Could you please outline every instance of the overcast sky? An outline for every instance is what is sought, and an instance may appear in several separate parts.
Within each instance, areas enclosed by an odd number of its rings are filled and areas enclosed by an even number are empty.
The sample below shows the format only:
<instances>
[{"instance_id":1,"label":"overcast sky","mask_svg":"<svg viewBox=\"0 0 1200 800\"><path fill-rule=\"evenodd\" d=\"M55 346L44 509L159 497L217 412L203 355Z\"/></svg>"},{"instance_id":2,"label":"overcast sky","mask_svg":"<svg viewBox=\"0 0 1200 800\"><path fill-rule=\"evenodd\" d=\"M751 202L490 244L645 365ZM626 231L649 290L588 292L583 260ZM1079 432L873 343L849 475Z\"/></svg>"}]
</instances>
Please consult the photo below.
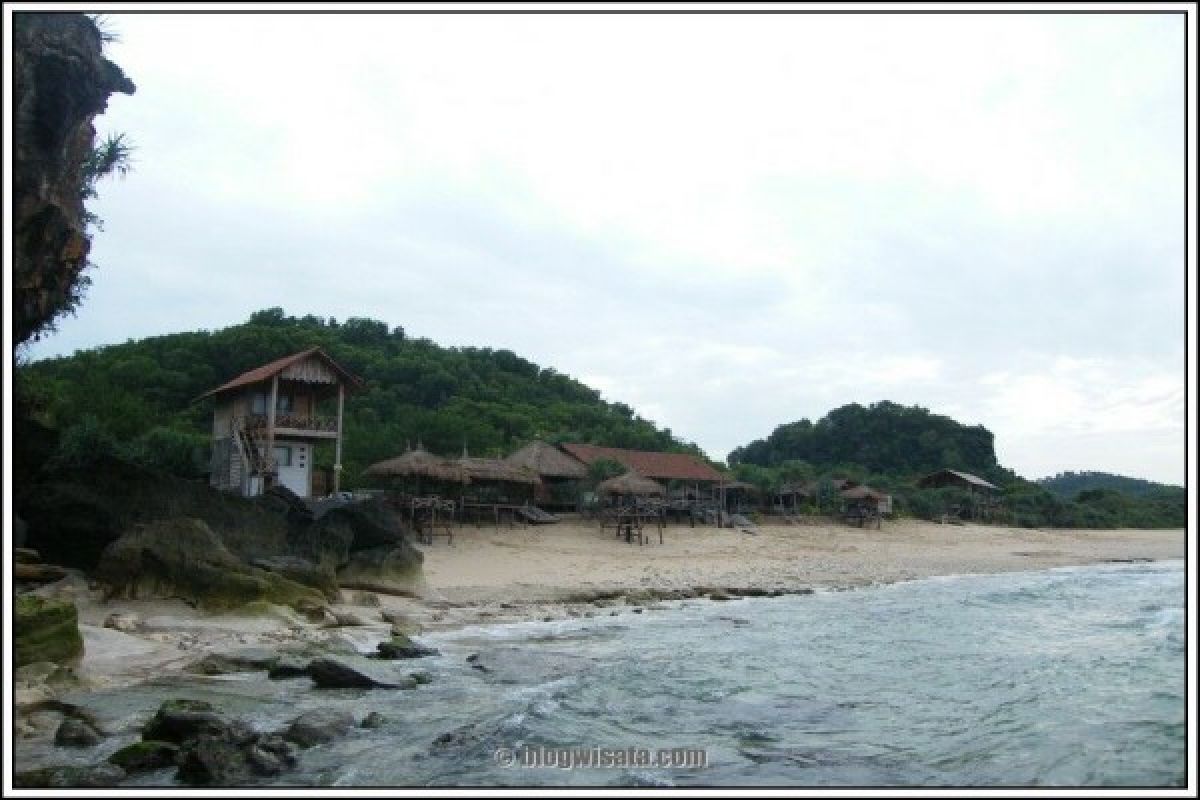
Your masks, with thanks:
<instances>
[{"instance_id":1,"label":"overcast sky","mask_svg":"<svg viewBox=\"0 0 1200 800\"><path fill-rule=\"evenodd\" d=\"M127 133L137 147L134 173L101 187L92 287L78 315L32 352L40 357L157 334L235 324L257 309L281 305L289 314L376 318L442 344L502 347L582 380L721 459L732 449L802 416L815 420L840 404L884 400L918 405L994 431L999 461L1032 479L1064 470L1099 469L1176 483L1185 479L1185 40L1180 15L670 15L664 16L224 15L111 15L119 40L109 51L139 88L133 97L115 96L97 128Z\"/></svg>"}]
</instances>

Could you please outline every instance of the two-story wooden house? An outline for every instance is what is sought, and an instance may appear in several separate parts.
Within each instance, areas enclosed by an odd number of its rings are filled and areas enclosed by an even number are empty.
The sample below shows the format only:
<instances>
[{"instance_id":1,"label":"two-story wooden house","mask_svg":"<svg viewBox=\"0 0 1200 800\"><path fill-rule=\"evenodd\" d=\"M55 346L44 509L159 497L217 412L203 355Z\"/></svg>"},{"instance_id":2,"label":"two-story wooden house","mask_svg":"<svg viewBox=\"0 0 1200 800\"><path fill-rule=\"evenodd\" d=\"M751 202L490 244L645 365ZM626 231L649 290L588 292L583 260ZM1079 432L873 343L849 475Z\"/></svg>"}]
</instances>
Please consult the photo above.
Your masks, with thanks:
<instances>
[{"instance_id":1,"label":"two-story wooden house","mask_svg":"<svg viewBox=\"0 0 1200 800\"><path fill-rule=\"evenodd\" d=\"M251 369L200 397L215 397L211 483L216 488L239 492L245 496L255 496L278 483L302 497L311 497L314 454L319 443L332 440L334 447L334 492L339 488L345 394L361 388L362 382L317 347Z\"/></svg>"}]
</instances>

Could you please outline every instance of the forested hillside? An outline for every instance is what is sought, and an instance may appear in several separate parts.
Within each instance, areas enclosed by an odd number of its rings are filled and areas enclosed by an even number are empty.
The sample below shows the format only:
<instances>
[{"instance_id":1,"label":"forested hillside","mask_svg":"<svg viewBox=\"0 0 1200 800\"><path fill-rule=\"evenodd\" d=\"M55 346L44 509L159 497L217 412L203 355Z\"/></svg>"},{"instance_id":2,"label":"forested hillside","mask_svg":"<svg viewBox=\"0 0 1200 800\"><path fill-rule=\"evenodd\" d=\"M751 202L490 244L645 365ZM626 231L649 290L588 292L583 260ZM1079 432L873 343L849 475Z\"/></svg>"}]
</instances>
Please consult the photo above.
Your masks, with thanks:
<instances>
[{"instance_id":1,"label":"forested hillside","mask_svg":"<svg viewBox=\"0 0 1200 800\"><path fill-rule=\"evenodd\" d=\"M346 406L345 482L352 487L361 469L420 441L431 451L455 455L467 446L472 455L505 455L535 437L597 443L630 448L701 452L636 414L628 405L603 400L598 391L552 369L540 367L507 350L443 347L372 319L353 318L340 322L315 316L291 317L278 308L255 312L246 323L219 330L165 335L91 350L27 365L18 370L19 388L39 419L62 434L67 459L73 450L117 445L138 460L181 474L202 474L206 460L213 401L196 401L197 396L248 369L302 349L319 346L366 382L366 390L350 399ZM318 467L331 465L331 454L318 452Z\"/></svg>"},{"instance_id":2,"label":"forested hillside","mask_svg":"<svg viewBox=\"0 0 1200 800\"><path fill-rule=\"evenodd\" d=\"M855 465L873 473L908 475L950 468L972 472L991 479L1005 479L997 464L992 433L982 426L965 426L948 417L934 414L925 409L883 401L865 407L856 403L843 406L831 411L815 423L805 419L778 426L766 439L756 440L729 453L729 464L751 464L774 468L789 461L802 461L817 467Z\"/></svg>"},{"instance_id":3,"label":"forested hillside","mask_svg":"<svg viewBox=\"0 0 1200 800\"><path fill-rule=\"evenodd\" d=\"M1036 481L1040 486L1061 497L1074 498L1081 492L1101 489L1118 491L1131 496L1140 497L1163 492L1182 491L1182 487L1168 485L1131 477L1096 471L1073 472L1069 471Z\"/></svg>"}]
</instances>

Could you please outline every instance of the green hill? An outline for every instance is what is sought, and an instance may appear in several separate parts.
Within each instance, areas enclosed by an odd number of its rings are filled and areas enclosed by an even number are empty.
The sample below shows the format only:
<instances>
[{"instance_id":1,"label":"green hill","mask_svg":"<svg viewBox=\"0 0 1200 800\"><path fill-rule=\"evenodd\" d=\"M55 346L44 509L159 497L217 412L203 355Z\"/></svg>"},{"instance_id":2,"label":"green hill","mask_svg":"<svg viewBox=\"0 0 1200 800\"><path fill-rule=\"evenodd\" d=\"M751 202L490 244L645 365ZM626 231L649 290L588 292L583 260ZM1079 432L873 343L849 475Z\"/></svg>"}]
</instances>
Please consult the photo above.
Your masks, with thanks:
<instances>
[{"instance_id":1,"label":"green hill","mask_svg":"<svg viewBox=\"0 0 1200 800\"><path fill-rule=\"evenodd\" d=\"M1069 471L1038 480L1037 484L1062 498L1074 498L1082 492L1097 490L1114 490L1135 497L1183 491L1183 487L1174 486L1136 478L1102 472L1093 471L1075 472Z\"/></svg>"},{"instance_id":2,"label":"green hill","mask_svg":"<svg viewBox=\"0 0 1200 800\"><path fill-rule=\"evenodd\" d=\"M916 406L908 407L883 400L865 407L856 403L834 409L814 423L806 419L778 426L769 436L736 449L729 454L729 463L776 467L791 461L803 461L818 469L854 465L871 473L913 475L949 468L971 472L993 480L1010 478L1011 474L999 467L995 454L993 434L982 426L965 426L952 419Z\"/></svg>"},{"instance_id":3,"label":"green hill","mask_svg":"<svg viewBox=\"0 0 1200 800\"><path fill-rule=\"evenodd\" d=\"M348 401L346 411L345 484L352 487L364 466L402 452L407 443L421 442L431 451L454 455L467 446L475 456L505 455L535 437L605 444L621 447L703 453L639 416L627 404L603 401L599 392L555 370L538 366L507 350L443 347L373 319L353 318L340 322L315 316L291 317L278 308L255 312L246 323L218 330L164 335L76 353L72 356L38 361L18 369L17 388L37 419L62 433L64 455L114 443L148 464L180 474L201 475L207 455L212 405L195 397L250 368L316 345L366 382L366 390ZM331 466L332 454L318 451L317 466Z\"/></svg>"}]
</instances>

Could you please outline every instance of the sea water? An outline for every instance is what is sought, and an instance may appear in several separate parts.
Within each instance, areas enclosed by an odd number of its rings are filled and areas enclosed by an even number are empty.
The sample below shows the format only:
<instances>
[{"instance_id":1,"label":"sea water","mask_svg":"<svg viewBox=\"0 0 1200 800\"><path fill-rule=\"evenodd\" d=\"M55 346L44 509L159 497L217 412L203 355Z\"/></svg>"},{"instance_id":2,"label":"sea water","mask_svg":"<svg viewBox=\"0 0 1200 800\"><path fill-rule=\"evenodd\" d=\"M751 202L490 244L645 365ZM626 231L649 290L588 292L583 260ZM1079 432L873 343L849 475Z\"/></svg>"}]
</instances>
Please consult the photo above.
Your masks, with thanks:
<instances>
[{"instance_id":1,"label":"sea water","mask_svg":"<svg viewBox=\"0 0 1200 800\"><path fill-rule=\"evenodd\" d=\"M338 786L918 786L1168 786L1185 784L1185 563L1176 561L931 579L871 588L726 602L696 601L639 614L602 609L592 618L478 627L420 637L441 650L440 657L394 663L397 670L427 669L434 681L413 691L313 690L306 678L272 683L257 674L122 691L118 696L125 709L148 714L166 694L204 697L251 719L262 729L278 727L306 708L335 705L362 715L379 710L387 722L301 753L299 769L275 783ZM703 751L704 766L658 767L635 763L636 748ZM629 754L593 768L562 759L546 767L546 754L595 753L601 748ZM170 781L170 771L137 778L142 784Z\"/></svg>"}]
</instances>

